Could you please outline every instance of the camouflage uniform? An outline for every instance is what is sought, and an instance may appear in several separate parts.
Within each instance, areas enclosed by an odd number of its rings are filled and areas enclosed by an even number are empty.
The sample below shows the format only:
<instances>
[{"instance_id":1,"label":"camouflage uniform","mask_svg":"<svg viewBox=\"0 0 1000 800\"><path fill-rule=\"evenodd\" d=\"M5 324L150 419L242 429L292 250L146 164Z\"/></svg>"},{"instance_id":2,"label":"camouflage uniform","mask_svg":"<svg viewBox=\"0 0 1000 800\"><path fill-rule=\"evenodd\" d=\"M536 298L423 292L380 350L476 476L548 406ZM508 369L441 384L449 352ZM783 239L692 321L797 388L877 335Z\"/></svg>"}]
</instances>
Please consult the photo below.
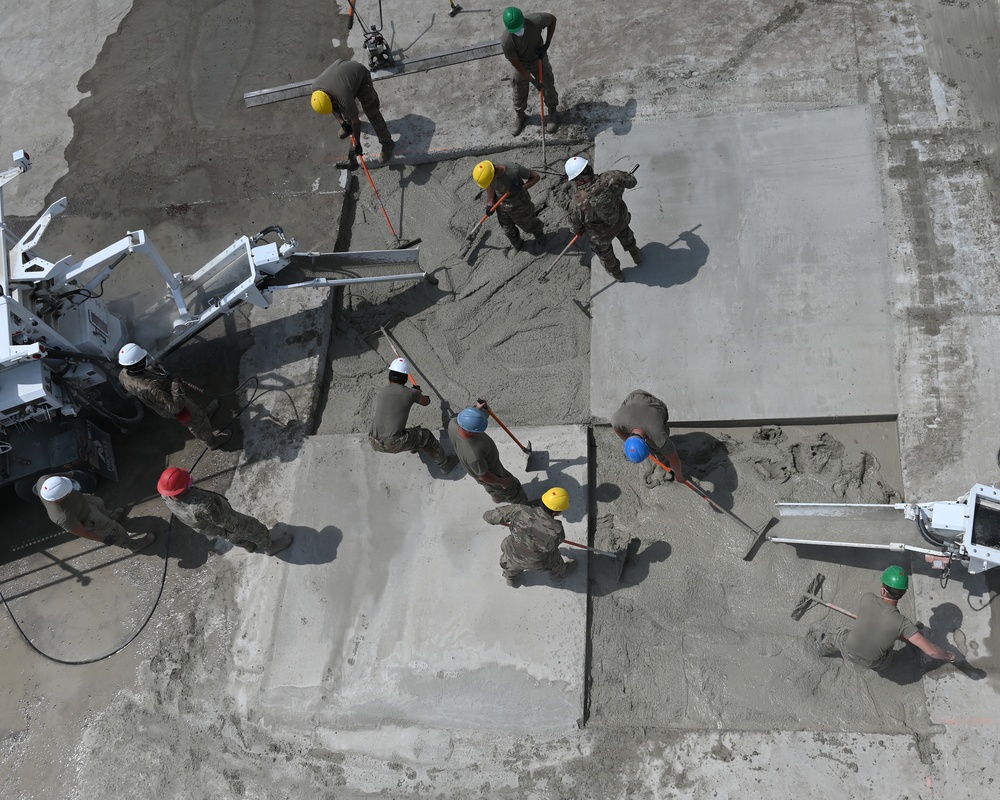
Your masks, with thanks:
<instances>
[{"instance_id":1,"label":"camouflage uniform","mask_svg":"<svg viewBox=\"0 0 1000 800\"><path fill-rule=\"evenodd\" d=\"M499 205L496 212L497 221L512 244L520 245L519 228L539 238L544 234L544 226L537 213L529 194L523 187L524 181L530 178L531 171L517 163L504 163L505 173L493 179L492 187L497 199L509 191L511 195Z\"/></svg>"},{"instance_id":2,"label":"camouflage uniform","mask_svg":"<svg viewBox=\"0 0 1000 800\"><path fill-rule=\"evenodd\" d=\"M563 526L547 509L538 505L522 504L511 504L497 507L484 513L483 517L487 524L508 526L511 532L501 543L502 556L499 562L505 578L514 580L523 570L537 570L550 572L556 580L562 579L566 572L566 564L558 548L565 538Z\"/></svg>"},{"instance_id":3,"label":"camouflage uniform","mask_svg":"<svg viewBox=\"0 0 1000 800\"><path fill-rule=\"evenodd\" d=\"M616 237L627 251L638 261L638 250L634 234L629 226L630 214L622 196L624 191L637 185L637 180L633 175L619 170L612 170L595 176L588 184L579 185L569 207L569 224L574 234L585 233L592 249L596 253L607 272L618 280L622 279L621 265L613 250L613 241Z\"/></svg>"},{"instance_id":4,"label":"camouflage uniform","mask_svg":"<svg viewBox=\"0 0 1000 800\"><path fill-rule=\"evenodd\" d=\"M252 552L265 549L271 545L268 528L256 518L236 512L225 497L216 493L196 487L191 487L184 494L174 497L163 497L163 501L172 514L193 530L207 537L221 537Z\"/></svg>"},{"instance_id":5,"label":"camouflage uniform","mask_svg":"<svg viewBox=\"0 0 1000 800\"><path fill-rule=\"evenodd\" d=\"M126 392L135 397L161 417L177 419L179 414L186 409L190 416L190 420L184 424L194 436L210 447L217 446L217 438L208 415L202 408L188 399L183 386L179 379L171 376L158 368L146 368L138 372L131 372L126 368L119 374L119 381Z\"/></svg>"},{"instance_id":6,"label":"camouflage uniform","mask_svg":"<svg viewBox=\"0 0 1000 800\"><path fill-rule=\"evenodd\" d=\"M127 530L116 521L109 516L103 500L99 497L74 490L59 502L43 500L40 494L42 485L52 475L44 475L35 484L35 492L41 500L51 521L66 532L75 534L75 529L81 526L87 531L105 540L112 536L115 545L127 546L130 540Z\"/></svg>"}]
</instances>

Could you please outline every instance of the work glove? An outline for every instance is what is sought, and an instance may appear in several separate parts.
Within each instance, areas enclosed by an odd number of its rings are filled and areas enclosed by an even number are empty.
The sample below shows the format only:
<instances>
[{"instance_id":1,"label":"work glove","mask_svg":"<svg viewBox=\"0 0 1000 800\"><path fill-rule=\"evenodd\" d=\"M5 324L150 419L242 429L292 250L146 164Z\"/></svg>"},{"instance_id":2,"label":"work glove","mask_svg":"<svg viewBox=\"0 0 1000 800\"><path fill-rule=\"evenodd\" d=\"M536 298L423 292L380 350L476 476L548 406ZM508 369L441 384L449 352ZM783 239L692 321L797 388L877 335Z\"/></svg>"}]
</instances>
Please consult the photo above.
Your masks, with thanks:
<instances>
[{"instance_id":1,"label":"work glove","mask_svg":"<svg viewBox=\"0 0 1000 800\"><path fill-rule=\"evenodd\" d=\"M539 47L537 53L537 58L540 60L544 58L549 48L549 43L544 41Z\"/></svg>"},{"instance_id":2,"label":"work glove","mask_svg":"<svg viewBox=\"0 0 1000 800\"><path fill-rule=\"evenodd\" d=\"M357 140L354 147L354 154L357 156L363 156L363 149L360 140Z\"/></svg>"},{"instance_id":3,"label":"work glove","mask_svg":"<svg viewBox=\"0 0 1000 800\"><path fill-rule=\"evenodd\" d=\"M494 214L495 212L493 206L493 205L488 203L486 206L485 211L486 216L490 216Z\"/></svg>"},{"instance_id":4,"label":"work glove","mask_svg":"<svg viewBox=\"0 0 1000 800\"><path fill-rule=\"evenodd\" d=\"M411 387L419 393L422 393L421 388L418 384L414 383L413 383Z\"/></svg>"},{"instance_id":5,"label":"work glove","mask_svg":"<svg viewBox=\"0 0 1000 800\"><path fill-rule=\"evenodd\" d=\"M533 76L529 75L528 78L529 83L537 90L541 91L542 87L541 83L538 79Z\"/></svg>"},{"instance_id":6,"label":"work glove","mask_svg":"<svg viewBox=\"0 0 1000 800\"><path fill-rule=\"evenodd\" d=\"M341 124L342 129L347 136L353 136L353 128L348 121L344 120Z\"/></svg>"}]
</instances>

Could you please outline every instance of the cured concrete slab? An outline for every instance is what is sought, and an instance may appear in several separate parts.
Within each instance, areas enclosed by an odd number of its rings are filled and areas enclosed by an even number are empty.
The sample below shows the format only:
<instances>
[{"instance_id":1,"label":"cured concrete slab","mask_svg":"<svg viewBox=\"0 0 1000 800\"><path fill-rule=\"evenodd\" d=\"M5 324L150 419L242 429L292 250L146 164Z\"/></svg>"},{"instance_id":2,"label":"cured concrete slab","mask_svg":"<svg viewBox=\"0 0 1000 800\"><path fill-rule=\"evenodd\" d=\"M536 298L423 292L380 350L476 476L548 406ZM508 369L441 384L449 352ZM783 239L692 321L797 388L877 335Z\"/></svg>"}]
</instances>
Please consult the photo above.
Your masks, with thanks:
<instances>
[{"instance_id":1,"label":"cured concrete slab","mask_svg":"<svg viewBox=\"0 0 1000 800\"><path fill-rule=\"evenodd\" d=\"M497 562L506 528L488 526L480 516L493 505L485 491L458 468L443 480L415 454L385 455L372 452L364 436L310 436L296 464L293 530L311 529L317 533L296 536L274 603L274 640L266 651L260 706L264 722L357 729L420 725L449 728L485 728L529 732L573 729L583 710L587 553L564 546L567 555L583 560L561 587L541 573L524 573L524 585L512 590L504 581ZM524 430L532 441L548 443L550 472L523 474L524 457L514 445L497 440L505 464L522 475L529 498L558 483L570 492L572 505L564 520L568 538L586 542L586 433L581 426Z\"/></svg>"},{"instance_id":2,"label":"cured concrete slab","mask_svg":"<svg viewBox=\"0 0 1000 800\"><path fill-rule=\"evenodd\" d=\"M629 169L637 162L639 185L625 195L644 262L633 269L628 254L621 255L627 283L613 286L596 258L592 260L592 371L591 406L594 416L609 417L620 403L623 386L641 386L667 400L673 419L688 421L721 421L893 416L897 409L887 250L870 107L859 106L826 110L696 118L633 126L624 136L604 132L596 138L596 169ZM683 231L693 231L682 241L674 241Z\"/></svg>"}]
</instances>

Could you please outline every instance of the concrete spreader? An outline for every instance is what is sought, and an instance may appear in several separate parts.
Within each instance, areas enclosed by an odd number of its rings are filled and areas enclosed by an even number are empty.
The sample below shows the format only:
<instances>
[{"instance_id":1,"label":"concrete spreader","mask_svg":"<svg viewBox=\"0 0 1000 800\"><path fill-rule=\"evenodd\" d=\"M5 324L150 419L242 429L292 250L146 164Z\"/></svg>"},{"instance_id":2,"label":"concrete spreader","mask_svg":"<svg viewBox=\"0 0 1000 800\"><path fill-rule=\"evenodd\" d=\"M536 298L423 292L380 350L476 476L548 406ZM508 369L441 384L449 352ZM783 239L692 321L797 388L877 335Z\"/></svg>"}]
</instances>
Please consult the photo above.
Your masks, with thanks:
<instances>
[{"instance_id":1,"label":"concrete spreader","mask_svg":"<svg viewBox=\"0 0 1000 800\"><path fill-rule=\"evenodd\" d=\"M564 546L564 553L582 563L560 586L541 573L524 573L522 586L512 590L504 583L498 563L505 527L487 525L480 516L493 505L485 491L457 467L445 480L413 454L388 455L372 452L364 436L310 436L299 456L293 501L295 541L276 581L273 563L259 565L270 575L253 601L261 613L246 615L247 620L273 617L274 625L249 635L274 639L250 650L252 663L242 664L249 674L262 674L258 712L266 724L377 731L383 724L467 729L485 727L528 733L573 729L583 712L587 552ZM561 485L571 493L571 506L564 518L568 539L587 542L586 435L583 426L526 429L523 434L549 451L549 473L523 473L524 454L495 434L504 464L521 476L529 497L538 497L548 486Z\"/></svg>"},{"instance_id":2,"label":"concrete spreader","mask_svg":"<svg viewBox=\"0 0 1000 800\"><path fill-rule=\"evenodd\" d=\"M596 139L596 170L629 169L637 162L639 185L625 195L644 262L634 268L625 254L626 284L605 288L611 279L593 258L592 367L591 408L593 415L609 417L620 401L620 386L636 382L667 400L675 419L720 421L892 416L897 409L891 324L889 271L871 111L867 105L824 110L696 118L633 126L624 136L605 131ZM688 240L668 246L680 233L698 227Z\"/></svg>"}]
</instances>

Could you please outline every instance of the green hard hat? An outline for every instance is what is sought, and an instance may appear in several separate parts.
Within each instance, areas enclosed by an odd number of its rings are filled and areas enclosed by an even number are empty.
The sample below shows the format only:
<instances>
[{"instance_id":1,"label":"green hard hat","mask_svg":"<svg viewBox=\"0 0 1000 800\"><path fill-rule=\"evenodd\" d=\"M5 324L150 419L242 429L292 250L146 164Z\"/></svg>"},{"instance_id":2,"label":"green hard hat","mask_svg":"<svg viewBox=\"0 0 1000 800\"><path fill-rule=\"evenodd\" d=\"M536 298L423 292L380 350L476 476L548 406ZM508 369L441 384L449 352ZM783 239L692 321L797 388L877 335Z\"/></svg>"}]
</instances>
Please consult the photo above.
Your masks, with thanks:
<instances>
[{"instance_id":1,"label":"green hard hat","mask_svg":"<svg viewBox=\"0 0 1000 800\"><path fill-rule=\"evenodd\" d=\"M898 566L890 566L882 573L881 580L882 584L891 588L902 591L908 590L908 577L904 570Z\"/></svg>"},{"instance_id":2,"label":"green hard hat","mask_svg":"<svg viewBox=\"0 0 1000 800\"><path fill-rule=\"evenodd\" d=\"M521 10L515 7L507 7L503 13L503 20L507 31L512 32L517 31L523 27L524 21L524 16Z\"/></svg>"}]
</instances>

